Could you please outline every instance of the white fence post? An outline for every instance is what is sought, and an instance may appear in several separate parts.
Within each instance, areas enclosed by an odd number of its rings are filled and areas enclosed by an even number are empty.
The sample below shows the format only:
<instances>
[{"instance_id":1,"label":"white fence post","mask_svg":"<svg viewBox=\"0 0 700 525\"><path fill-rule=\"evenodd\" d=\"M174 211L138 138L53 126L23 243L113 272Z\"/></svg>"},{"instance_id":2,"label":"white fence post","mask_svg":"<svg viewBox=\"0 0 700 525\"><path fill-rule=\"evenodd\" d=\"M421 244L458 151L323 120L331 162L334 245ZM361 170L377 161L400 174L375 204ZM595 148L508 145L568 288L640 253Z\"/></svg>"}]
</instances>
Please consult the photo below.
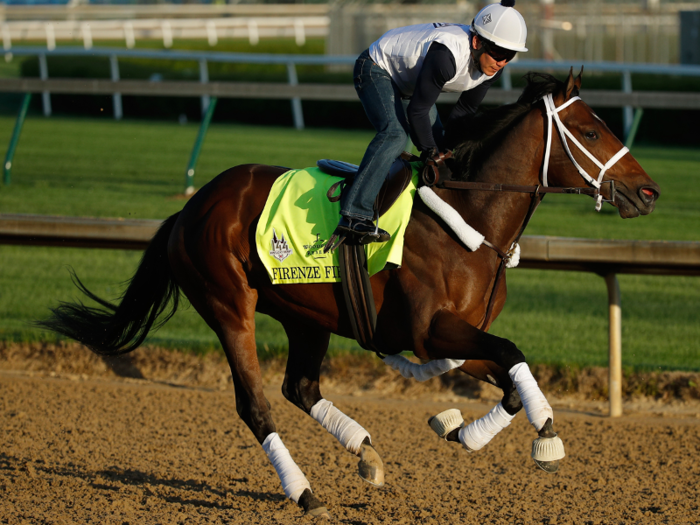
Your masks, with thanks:
<instances>
[{"instance_id":1,"label":"white fence post","mask_svg":"<svg viewBox=\"0 0 700 525\"><path fill-rule=\"evenodd\" d=\"M129 50L135 47L135 35L133 25L131 22L126 22L123 27L126 46Z\"/></svg>"},{"instance_id":2,"label":"white fence post","mask_svg":"<svg viewBox=\"0 0 700 525\"><path fill-rule=\"evenodd\" d=\"M163 44L165 48L171 48L173 43L172 29L170 23L167 21L163 21L161 26L161 30L162 34Z\"/></svg>"},{"instance_id":3,"label":"white fence post","mask_svg":"<svg viewBox=\"0 0 700 525\"><path fill-rule=\"evenodd\" d=\"M301 100L299 97L293 97L291 101L294 123L295 128L298 130L304 130L304 121ZM287 66L289 85L294 86L298 85L298 79L295 67L295 64L290 62Z\"/></svg>"},{"instance_id":4,"label":"white fence post","mask_svg":"<svg viewBox=\"0 0 700 525\"><path fill-rule=\"evenodd\" d=\"M501 78L502 85L502 89L510 91L511 89L512 91L512 81L509 68L505 68L503 71Z\"/></svg>"},{"instance_id":5,"label":"white fence post","mask_svg":"<svg viewBox=\"0 0 700 525\"><path fill-rule=\"evenodd\" d=\"M215 46L218 42L218 37L216 25L213 21L209 21L206 25L206 29L208 42L210 46Z\"/></svg>"},{"instance_id":6,"label":"white fence post","mask_svg":"<svg viewBox=\"0 0 700 525\"><path fill-rule=\"evenodd\" d=\"M48 74L47 59L46 54L41 53L43 54L39 54L39 62L40 76L41 80L48 80ZM47 91L43 91L42 96L43 110L44 116L48 117L51 116L52 110L51 106L50 93Z\"/></svg>"},{"instance_id":7,"label":"white fence post","mask_svg":"<svg viewBox=\"0 0 700 525\"><path fill-rule=\"evenodd\" d=\"M123 116L123 112L121 95L118 91L113 94L113 106L114 116L115 120L121 120ZM117 55L110 55L110 65L111 77L112 81L117 82L120 80L120 76Z\"/></svg>"},{"instance_id":8,"label":"white fence post","mask_svg":"<svg viewBox=\"0 0 700 525\"><path fill-rule=\"evenodd\" d=\"M50 52L56 48L55 33L53 25L51 22L45 24L45 29L47 48Z\"/></svg>"},{"instance_id":9,"label":"white fence post","mask_svg":"<svg viewBox=\"0 0 700 525\"><path fill-rule=\"evenodd\" d=\"M83 22L81 25L81 30L83 38L84 49L88 50L93 47L93 43L91 29L89 23Z\"/></svg>"},{"instance_id":10,"label":"white fence post","mask_svg":"<svg viewBox=\"0 0 700 525\"><path fill-rule=\"evenodd\" d=\"M609 417L620 417L622 414L622 361L621 338L621 295L618 281L615 273L607 273L605 278L608 294L609 320Z\"/></svg>"},{"instance_id":11,"label":"white fence post","mask_svg":"<svg viewBox=\"0 0 700 525\"><path fill-rule=\"evenodd\" d=\"M632 106L625 106L623 109L623 136L626 141L632 125L634 115ZM632 94L632 86L631 73L628 71L623 71L623 92Z\"/></svg>"},{"instance_id":12,"label":"white fence post","mask_svg":"<svg viewBox=\"0 0 700 525\"><path fill-rule=\"evenodd\" d=\"M304 23L302 19L295 19L294 24L295 41L298 46L303 46L305 43L305 37L306 39Z\"/></svg>"},{"instance_id":13,"label":"white fence post","mask_svg":"<svg viewBox=\"0 0 700 525\"><path fill-rule=\"evenodd\" d=\"M259 32L257 23L255 20L249 19L247 25L249 41L250 45L257 45L259 41Z\"/></svg>"},{"instance_id":14,"label":"white fence post","mask_svg":"<svg viewBox=\"0 0 700 525\"><path fill-rule=\"evenodd\" d=\"M11 40L11 35L9 26L5 23L4 24L3 22L2 27L3 48L6 52L10 50L12 45Z\"/></svg>"},{"instance_id":15,"label":"white fence post","mask_svg":"<svg viewBox=\"0 0 700 525\"><path fill-rule=\"evenodd\" d=\"M204 84L209 82L208 68L208 64L206 59L200 59L199 62L200 82ZM210 103L210 95L202 95L201 100L201 112L204 116Z\"/></svg>"}]
</instances>

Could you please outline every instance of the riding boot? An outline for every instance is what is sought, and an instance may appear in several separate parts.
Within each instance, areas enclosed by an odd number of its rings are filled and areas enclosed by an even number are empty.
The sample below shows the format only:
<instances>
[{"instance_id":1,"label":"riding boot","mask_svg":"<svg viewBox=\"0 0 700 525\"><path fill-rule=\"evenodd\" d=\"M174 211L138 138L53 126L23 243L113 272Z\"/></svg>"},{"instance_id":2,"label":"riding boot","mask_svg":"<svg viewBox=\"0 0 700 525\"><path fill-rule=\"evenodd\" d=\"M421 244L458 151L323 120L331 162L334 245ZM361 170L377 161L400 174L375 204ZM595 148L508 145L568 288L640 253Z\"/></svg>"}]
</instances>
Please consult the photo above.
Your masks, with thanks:
<instances>
[{"instance_id":1,"label":"riding boot","mask_svg":"<svg viewBox=\"0 0 700 525\"><path fill-rule=\"evenodd\" d=\"M376 226L369 219L356 219L342 216L340 221L334 232L324 247L324 253L335 250L338 246L344 242L351 244L358 244L363 245L375 242L387 242L390 238L390 234L386 231Z\"/></svg>"}]
</instances>

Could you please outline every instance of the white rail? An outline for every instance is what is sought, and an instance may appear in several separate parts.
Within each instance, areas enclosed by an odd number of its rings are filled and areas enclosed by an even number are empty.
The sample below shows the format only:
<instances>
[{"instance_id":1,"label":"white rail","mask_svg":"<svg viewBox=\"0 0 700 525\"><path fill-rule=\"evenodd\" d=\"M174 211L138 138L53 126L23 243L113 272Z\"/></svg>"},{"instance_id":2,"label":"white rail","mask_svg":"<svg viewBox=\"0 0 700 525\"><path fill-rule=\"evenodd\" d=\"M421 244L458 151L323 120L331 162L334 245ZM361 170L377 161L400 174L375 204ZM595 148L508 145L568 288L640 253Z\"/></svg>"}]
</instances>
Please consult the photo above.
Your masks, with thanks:
<instances>
[{"instance_id":1,"label":"white rail","mask_svg":"<svg viewBox=\"0 0 700 525\"><path fill-rule=\"evenodd\" d=\"M175 39L196 39L207 40L210 46L215 46L220 39L247 38L252 45L256 45L261 38L294 38L297 45L304 45L308 37L320 37L325 38L328 34L329 20L327 16L268 16L264 17L237 17L186 19L178 18L103 20L12 21L4 22L0 27L5 51L10 51L14 42L31 41L46 42L46 46L49 51L55 50L57 41L82 41L84 49L91 49L95 40L125 41L126 47L130 49L134 47L137 40L162 40L165 48L171 48Z\"/></svg>"},{"instance_id":2,"label":"white rail","mask_svg":"<svg viewBox=\"0 0 700 525\"><path fill-rule=\"evenodd\" d=\"M330 65L351 67L357 57L349 55L334 56L326 55L296 55L150 50L137 50L106 48L95 48L88 50L72 47L64 47L49 51L34 47L13 47L5 56L39 56L41 80L47 80L49 76L47 57L56 56L77 56L104 57L110 60L111 76L113 81L119 81L118 57L131 58L198 61L201 84L208 84L208 62L285 65L287 69L289 93L294 93L294 97L280 96L265 96L266 88L261 91L259 98L294 98L292 104L295 126L300 130L304 124L301 99L356 100L351 86L299 85L295 65ZM544 71L550 70L567 71L573 66L584 66L586 71L618 72L622 76L621 91L590 92L586 94L592 106L623 107L625 135L632 127L633 107L653 107L681 109L698 109L698 95L694 93L667 93L633 92L631 74L635 73L686 76L700 76L700 66L645 64L623 64L607 62L582 62L527 60L518 60L510 64L505 71L502 90L491 90L486 99L486 103L501 103L513 101L516 97L511 88L510 73L514 70L521 71L525 70ZM121 92L115 82L113 86L115 119L121 118ZM43 93L44 115L51 115L49 83ZM186 82L167 82L172 88L178 84L185 90L182 95L191 94ZM10 81L2 80L0 90L11 91L16 88L9 87L15 80ZM206 87L196 94L203 97L216 94ZM442 102L451 102L455 99L448 94L440 98ZM202 108L209 106L206 98L202 98ZM227 90L233 97L236 90L229 86ZM100 80L89 81L99 85ZM171 95L178 94L170 90Z\"/></svg>"}]
</instances>

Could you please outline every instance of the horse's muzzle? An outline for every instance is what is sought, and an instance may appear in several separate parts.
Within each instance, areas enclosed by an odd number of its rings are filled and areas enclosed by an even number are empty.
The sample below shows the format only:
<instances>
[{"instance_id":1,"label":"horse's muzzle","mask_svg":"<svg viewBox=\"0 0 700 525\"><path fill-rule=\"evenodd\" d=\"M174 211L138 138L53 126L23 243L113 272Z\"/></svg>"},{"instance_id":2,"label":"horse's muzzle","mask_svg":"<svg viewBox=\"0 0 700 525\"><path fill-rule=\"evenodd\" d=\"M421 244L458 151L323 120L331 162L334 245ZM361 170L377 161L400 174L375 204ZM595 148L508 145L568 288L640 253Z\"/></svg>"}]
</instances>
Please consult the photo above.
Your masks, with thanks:
<instances>
[{"instance_id":1,"label":"horse's muzzle","mask_svg":"<svg viewBox=\"0 0 700 525\"><path fill-rule=\"evenodd\" d=\"M648 182L633 189L618 183L615 200L615 204L618 208L621 218L633 218L642 215L650 214L655 208L655 204L660 194L660 188L653 182Z\"/></svg>"}]
</instances>

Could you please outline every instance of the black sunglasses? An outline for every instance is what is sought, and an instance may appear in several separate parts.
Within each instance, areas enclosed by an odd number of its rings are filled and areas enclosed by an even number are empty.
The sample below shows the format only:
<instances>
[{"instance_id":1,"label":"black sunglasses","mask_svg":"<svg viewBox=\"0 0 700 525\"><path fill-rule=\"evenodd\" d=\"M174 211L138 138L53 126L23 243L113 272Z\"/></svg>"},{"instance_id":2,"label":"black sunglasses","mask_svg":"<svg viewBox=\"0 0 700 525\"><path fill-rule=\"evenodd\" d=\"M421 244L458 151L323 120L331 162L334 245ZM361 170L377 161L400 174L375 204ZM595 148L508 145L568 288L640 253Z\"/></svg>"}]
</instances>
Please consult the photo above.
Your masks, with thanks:
<instances>
[{"instance_id":1,"label":"black sunglasses","mask_svg":"<svg viewBox=\"0 0 700 525\"><path fill-rule=\"evenodd\" d=\"M515 51L506 49L496 45L486 40L481 39L482 44L484 47L484 51L493 59L497 62L505 61L510 62L515 56L517 52Z\"/></svg>"}]
</instances>

